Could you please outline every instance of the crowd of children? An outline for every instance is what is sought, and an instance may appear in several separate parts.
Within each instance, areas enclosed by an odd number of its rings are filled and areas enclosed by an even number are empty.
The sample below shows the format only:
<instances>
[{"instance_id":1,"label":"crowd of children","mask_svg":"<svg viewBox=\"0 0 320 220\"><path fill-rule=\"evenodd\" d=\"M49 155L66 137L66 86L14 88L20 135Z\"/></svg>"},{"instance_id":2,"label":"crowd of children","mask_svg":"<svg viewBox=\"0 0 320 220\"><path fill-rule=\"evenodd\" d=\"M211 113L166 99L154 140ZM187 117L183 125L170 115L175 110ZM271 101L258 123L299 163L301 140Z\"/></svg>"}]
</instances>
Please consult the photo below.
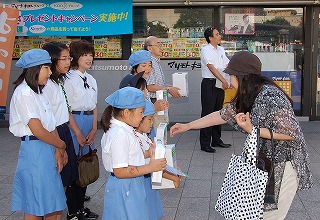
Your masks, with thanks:
<instances>
[{"instance_id":1,"label":"crowd of children","mask_svg":"<svg viewBox=\"0 0 320 220\"><path fill-rule=\"evenodd\" d=\"M16 65L24 70L15 82L16 86L10 104L10 131L16 136L22 138L12 192L12 211L22 211L25 219L36 219L61 220L63 209L68 208L67 220L97 219L98 215L83 205L87 187L80 187L75 183L78 177L77 162L76 158L80 151L87 152L89 147L94 148L94 140L97 129L97 81L86 71L91 67L95 53L92 44L83 40L72 42L68 48L65 44L54 42L48 43L41 49L32 49L22 54ZM140 219L153 220L160 219L164 213L159 191L152 189L151 172L163 171L163 177L173 181L175 188L180 187L181 177L164 171L166 167L166 158L154 159L155 146L152 139L155 135L153 124L153 116L156 112L169 107L168 102L161 100L154 105L148 98L147 82L144 78L150 74L151 66L151 58L149 52L143 50L134 53L129 57L129 62L132 66L132 74L127 75L120 84L120 88L104 100L109 105L103 112L100 123L104 133L101 140L102 158L105 169L110 173L106 185L104 199L103 219Z\"/></svg>"}]
</instances>

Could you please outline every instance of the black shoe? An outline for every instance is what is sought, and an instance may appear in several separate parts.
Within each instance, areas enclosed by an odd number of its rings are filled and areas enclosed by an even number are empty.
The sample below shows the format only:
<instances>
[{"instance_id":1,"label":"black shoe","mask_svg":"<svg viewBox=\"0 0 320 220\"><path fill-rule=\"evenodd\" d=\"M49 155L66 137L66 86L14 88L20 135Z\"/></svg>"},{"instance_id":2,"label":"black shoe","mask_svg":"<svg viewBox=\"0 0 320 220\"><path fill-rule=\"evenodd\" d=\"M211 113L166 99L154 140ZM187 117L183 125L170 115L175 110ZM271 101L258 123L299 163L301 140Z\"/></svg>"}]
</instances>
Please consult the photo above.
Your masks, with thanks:
<instances>
[{"instance_id":1,"label":"black shoe","mask_svg":"<svg viewBox=\"0 0 320 220\"><path fill-rule=\"evenodd\" d=\"M70 220L86 220L82 212L78 212L74 214L69 215L71 214L68 213L67 215L67 219Z\"/></svg>"},{"instance_id":2,"label":"black shoe","mask_svg":"<svg viewBox=\"0 0 320 220\"><path fill-rule=\"evenodd\" d=\"M211 147L201 147L201 150L209 153L213 153L217 151Z\"/></svg>"},{"instance_id":3,"label":"black shoe","mask_svg":"<svg viewBox=\"0 0 320 220\"><path fill-rule=\"evenodd\" d=\"M92 198L89 196L85 195L84 200L86 202L90 200Z\"/></svg>"},{"instance_id":4,"label":"black shoe","mask_svg":"<svg viewBox=\"0 0 320 220\"><path fill-rule=\"evenodd\" d=\"M91 211L89 208L85 207L86 208L82 209L83 216L87 219L90 220L94 220L98 218L99 216L99 215Z\"/></svg>"},{"instance_id":5,"label":"black shoe","mask_svg":"<svg viewBox=\"0 0 320 220\"><path fill-rule=\"evenodd\" d=\"M219 143L215 145L216 147L227 148L231 147L233 145L229 144L226 144L222 142L223 143Z\"/></svg>"}]
</instances>

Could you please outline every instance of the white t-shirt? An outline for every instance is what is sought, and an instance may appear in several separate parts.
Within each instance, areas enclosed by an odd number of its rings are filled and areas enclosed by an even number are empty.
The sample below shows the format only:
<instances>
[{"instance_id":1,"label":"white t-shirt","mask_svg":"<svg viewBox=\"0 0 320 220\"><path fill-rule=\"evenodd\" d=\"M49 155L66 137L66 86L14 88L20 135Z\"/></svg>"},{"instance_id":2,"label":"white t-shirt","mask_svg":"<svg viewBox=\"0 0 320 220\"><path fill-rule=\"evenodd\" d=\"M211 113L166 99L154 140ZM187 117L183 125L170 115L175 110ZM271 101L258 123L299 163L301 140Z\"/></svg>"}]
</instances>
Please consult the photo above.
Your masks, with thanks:
<instances>
[{"instance_id":1,"label":"white t-shirt","mask_svg":"<svg viewBox=\"0 0 320 220\"><path fill-rule=\"evenodd\" d=\"M35 118L39 119L43 127L50 132L56 128L56 121L52 109L51 104L48 98L44 93L40 94L35 93L27 84L24 80L14 91L13 95L11 99L10 104L9 129L11 133L18 137L22 137L28 135L33 135L31 131L28 126L30 119Z\"/></svg>"},{"instance_id":2,"label":"white t-shirt","mask_svg":"<svg viewBox=\"0 0 320 220\"><path fill-rule=\"evenodd\" d=\"M214 47L210 44L208 44L202 48L201 51L200 57L201 61L201 65L202 77L205 78L216 78L212 73L207 66L207 64L211 64L217 69L225 69L227 65L229 62L229 60L226 55L225 52L224 48L220 46L217 46L217 48Z\"/></svg>"},{"instance_id":3,"label":"white t-shirt","mask_svg":"<svg viewBox=\"0 0 320 220\"><path fill-rule=\"evenodd\" d=\"M117 168L128 167L129 165L136 166L140 166L145 165L145 160L144 156L143 151L140 146L138 139L133 132L134 128L123 122L113 118L111 120L111 127L107 132L103 134L101 141L102 155L102 159L105 169L110 172L113 172L113 168Z\"/></svg>"},{"instance_id":4,"label":"white t-shirt","mask_svg":"<svg viewBox=\"0 0 320 220\"><path fill-rule=\"evenodd\" d=\"M97 92L98 92L96 80L89 74L86 71L84 74L82 73L78 70L71 69L67 74L67 78L65 80L65 85L64 83L65 90L67 94L68 100L72 111L89 111L95 109L97 102ZM83 79L81 79L85 77L87 78L87 83L89 86L89 88L85 88Z\"/></svg>"},{"instance_id":5,"label":"white t-shirt","mask_svg":"<svg viewBox=\"0 0 320 220\"><path fill-rule=\"evenodd\" d=\"M58 84L49 79L42 91L44 92L49 99L51 103L53 112L57 123L57 126L61 125L69 121L69 114L68 109L65 98L61 86Z\"/></svg>"}]
</instances>

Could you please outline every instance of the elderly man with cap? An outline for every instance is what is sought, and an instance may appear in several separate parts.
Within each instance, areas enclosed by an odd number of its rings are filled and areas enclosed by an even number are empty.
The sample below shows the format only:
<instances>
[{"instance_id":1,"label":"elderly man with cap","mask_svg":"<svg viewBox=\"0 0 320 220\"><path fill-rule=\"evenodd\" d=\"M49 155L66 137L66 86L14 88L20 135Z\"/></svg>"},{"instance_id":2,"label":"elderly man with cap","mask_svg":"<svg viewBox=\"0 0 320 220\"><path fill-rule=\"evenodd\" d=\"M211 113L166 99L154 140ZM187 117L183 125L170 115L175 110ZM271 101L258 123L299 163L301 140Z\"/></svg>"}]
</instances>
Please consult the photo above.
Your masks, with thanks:
<instances>
[{"instance_id":1,"label":"elderly man with cap","mask_svg":"<svg viewBox=\"0 0 320 220\"><path fill-rule=\"evenodd\" d=\"M242 51L235 54L232 58L225 72L231 75L231 83L237 90L236 95L229 105L218 111L212 113L202 118L186 124L177 124L172 127L170 133L173 135L192 129L198 129L214 125L228 123L242 132L251 133L253 125L260 129L260 137L266 139L264 146L261 140L259 148L267 155L268 159L272 160L272 152L276 152L273 161L275 167L274 171L275 185L275 203L265 203L264 208L264 219L284 219L289 209L297 190L306 189L310 188L313 184L310 169L310 163L305 140L292 106L292 101L289 96L270 79L261 75L261 62L258 57L246 51ZM273 134L274 142L274 148L269 139L271 138L270 129Z\"/></svg>"},{"instance_id":2,"label":"elderly man with cap","mask_svg":"<svg viewBox=\"0 0 320 220\"><path fill-rule=\"evenodd\" d=\"M63 167L67 162L67 155L65 151L66 146L65 142L60 139L56 129L56 122L49 99L42 91L52 73L50 67L51 63L51 59L47 51L40 49L32 49L22 54L21 58L17 61L16 66L23 69L22 73L14 83L16 86L10 104L9 130L16 136L21 138L20 148L17 166L13 182L12 193L12 211L22 211L24 214L24 219L39 219L39 216L43 216L47 219L53 219L57 220L61 219L62 214L62 210L66 208L66 199L60 173Z\"/></svg>"}]
</instances>

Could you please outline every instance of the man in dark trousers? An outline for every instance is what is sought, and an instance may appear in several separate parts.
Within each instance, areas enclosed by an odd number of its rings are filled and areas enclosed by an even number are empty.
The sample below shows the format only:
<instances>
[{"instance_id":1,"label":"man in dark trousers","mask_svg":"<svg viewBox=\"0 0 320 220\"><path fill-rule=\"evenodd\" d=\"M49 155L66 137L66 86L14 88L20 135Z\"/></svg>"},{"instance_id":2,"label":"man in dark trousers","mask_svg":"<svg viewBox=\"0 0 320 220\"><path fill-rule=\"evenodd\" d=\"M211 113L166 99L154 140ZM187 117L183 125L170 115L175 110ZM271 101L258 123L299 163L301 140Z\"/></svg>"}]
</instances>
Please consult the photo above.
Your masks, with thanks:
<instances>
[{"instance_id":1,"label":"man in dark trousers","mask_svg":"<svg viewBox=\"0 0 320 220\"><path fill-rule=\"evenodd\" d=\"M212 27L205 29L204 36L208 44L201 49L201 69L203 78L201 84L201 102L202 108L201 117L205 116L215 111L219 110L223 107L224 97L224 90L230 87L223 72L230 60L226 56L224 48L218 45L221 43L221 36L219 32L216 28ZM230 144L226 144L222 142L221 137L221 126L217 125L201 129L200 132L200 140L201 150L207 152L214 153L215 151L214 147L218 147L227 148L231 146Z\"/></svg>"}]
</instances>

